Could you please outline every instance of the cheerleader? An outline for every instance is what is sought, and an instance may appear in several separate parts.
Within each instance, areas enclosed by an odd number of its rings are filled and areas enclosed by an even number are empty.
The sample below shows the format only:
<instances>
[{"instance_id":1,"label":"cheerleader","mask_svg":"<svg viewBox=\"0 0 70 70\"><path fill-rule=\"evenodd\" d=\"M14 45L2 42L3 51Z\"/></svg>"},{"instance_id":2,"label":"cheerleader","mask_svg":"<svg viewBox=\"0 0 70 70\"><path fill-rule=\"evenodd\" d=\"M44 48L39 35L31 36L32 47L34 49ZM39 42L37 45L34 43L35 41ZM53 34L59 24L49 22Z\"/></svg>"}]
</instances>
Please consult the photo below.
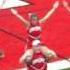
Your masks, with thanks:
<instances>
[{"instance_id":1,"label":"cheerleader","mask_svg":"<svg viewBox=\"0 0 70 70\"><path fill-rule=\"evenodd\" d=\"M54 12L58 7L59 5L59 1L56 1L54 4L52 9L41 19L39 19L37 15L35 13L31 13L27 14L29 15L29 21L25 19L19 14L17 10L13 9L11 9L12 14L13 14L19 18L24 24L27 29L28 34L27 43L27 48L31 48L33 46L31 45L33 40L35 39L39 39L40 37L41 31L42 33L42 27L41 29L40 23L44 23Z\"/></svg>"},{"instance_id":2,"label":"cheerleader","mask_svg":"<svg viewBox=\"0 0 70 70\"><path fill-rule=\"evenodd\" d=\"M32 48L27 50L22 56L20 59L20 63L26 64L27 69L30 70L47 70L47 62L51 60L52 59L56 58L56 56L55 52L49 49L46 45L42 44L40 40L34 40L32 44L33 47Z\"/></svg>"}]
</instances>

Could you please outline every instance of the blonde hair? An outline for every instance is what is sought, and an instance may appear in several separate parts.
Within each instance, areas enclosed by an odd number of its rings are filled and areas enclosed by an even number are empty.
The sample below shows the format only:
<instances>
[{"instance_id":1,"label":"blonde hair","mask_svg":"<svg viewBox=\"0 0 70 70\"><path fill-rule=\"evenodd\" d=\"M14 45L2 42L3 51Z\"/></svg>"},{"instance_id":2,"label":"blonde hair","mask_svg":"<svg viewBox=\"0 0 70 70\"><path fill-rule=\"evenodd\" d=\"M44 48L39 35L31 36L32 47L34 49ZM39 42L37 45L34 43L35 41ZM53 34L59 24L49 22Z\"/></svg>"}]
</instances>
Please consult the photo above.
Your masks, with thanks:
<instances>
[{"instance_id":1,"label":"blonde hair","mask_svg":"<svg viewBox=\"0 0 70 70\"><path fill-rule=\"evenodd\" d=\"M38 17L36 13L29 13L29 18L31 19L38 20Z\"/></svg>"}]
</instances>

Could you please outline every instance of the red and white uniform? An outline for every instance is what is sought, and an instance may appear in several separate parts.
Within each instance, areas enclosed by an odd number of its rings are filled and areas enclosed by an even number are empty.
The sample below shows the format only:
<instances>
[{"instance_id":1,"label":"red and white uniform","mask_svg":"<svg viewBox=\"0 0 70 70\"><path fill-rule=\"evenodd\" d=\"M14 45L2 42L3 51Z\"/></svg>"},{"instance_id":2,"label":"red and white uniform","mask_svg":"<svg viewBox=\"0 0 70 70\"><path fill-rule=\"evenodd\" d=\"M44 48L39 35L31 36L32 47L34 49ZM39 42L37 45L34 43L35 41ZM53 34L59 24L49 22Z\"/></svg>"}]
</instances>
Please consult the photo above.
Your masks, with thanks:
<instances>
[{"instance_id":1,"label":"red and white uniform","mask_svg":"<svg viewBox=\"0 0 70 70\"><path fill-rule=\"evenodd\" d=\"M40 25L39 26L39 22L38 24L34 26L32 25L29 27L28 32L28 38L27 42L28 48L32 48L32 41L36 39L39 39L40 37L40 36L42 29Z\"/></svg>"},{"instance_id":2,"label":"red and white uniform","mask_svg":"<svg viewBox=\"0 0 70 70\"><path fill-rule=\"evenodd\" d=\"M36 52L33 56L32 60L32 64L27 64L28 70L47 70L47 63L45 59L45 56L40 52Z\"/></svg>"}]
</instances>

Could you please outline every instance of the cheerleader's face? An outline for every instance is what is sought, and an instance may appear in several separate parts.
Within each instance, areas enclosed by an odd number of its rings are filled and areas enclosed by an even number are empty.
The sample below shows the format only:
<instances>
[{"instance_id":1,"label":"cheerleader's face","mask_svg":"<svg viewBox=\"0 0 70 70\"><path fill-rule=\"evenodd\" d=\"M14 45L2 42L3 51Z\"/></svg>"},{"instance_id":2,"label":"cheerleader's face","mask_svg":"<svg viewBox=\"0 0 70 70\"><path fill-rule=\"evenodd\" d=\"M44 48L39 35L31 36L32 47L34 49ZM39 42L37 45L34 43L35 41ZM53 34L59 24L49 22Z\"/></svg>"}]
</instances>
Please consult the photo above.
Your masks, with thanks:
<instances>
[{"instance_id":1,"label":"cheerleader's face","mask_svg":"<svg viewBox=\"0 0 70 70\"><path fill-rule=\"evenodd\" d=\"M35 51L39 51L39 47L33 47L34 52Z\"/></svg>"},{"instance_id":2,"label":"cheerleader's face","mask_svg":"<svg viewBox=\"0 0 70 70\"><path fill-rule=\"evenodd\" d=\"M40 52L40 47L33 47L34 52Z\"/></svg>"},{"instance_id":3,"label":"cheerleader's face","mask_svg":"<svg viewBox=\"0 0 70 70\"><path fill-rule=\"evenodd\" d=\"M37 15L32 15L30 21L31 19L31 24L35 26L36 25L38 25L38 20L39 22Z\"/></svg>"}]
</instances>

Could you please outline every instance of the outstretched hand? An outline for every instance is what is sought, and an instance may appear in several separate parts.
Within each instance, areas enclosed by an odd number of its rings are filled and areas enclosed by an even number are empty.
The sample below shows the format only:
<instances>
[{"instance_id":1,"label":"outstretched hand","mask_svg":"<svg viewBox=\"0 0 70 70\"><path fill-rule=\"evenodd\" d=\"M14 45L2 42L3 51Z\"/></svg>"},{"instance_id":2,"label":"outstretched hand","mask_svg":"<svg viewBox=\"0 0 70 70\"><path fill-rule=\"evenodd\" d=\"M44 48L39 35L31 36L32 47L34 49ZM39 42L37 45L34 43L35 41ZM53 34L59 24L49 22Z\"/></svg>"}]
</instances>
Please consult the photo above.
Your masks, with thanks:
<instances>
[{"instance_id":1,"label":"outstretched hand","mask_svg":"<svg viewBox=\"0 0 70 70\"><path fill-rule=\"evenodd\" d=\"M59 4L59 1L56 1L53 6L53 8L56 8L54 9L58 8Z\"/></svg>"},{"instance_id":2,"label":"outstretched hand","mask_svg":"<svg viewBox=\"0 0 70 70\"><path fill-rule=\"evenodd\" d=\"M49 58L57 58L57 55L54 51L50 50L47 54Z\"/></svg>"},{"instance_id":3,"label":"outstretched hand","mask_svg":"<svg viewBox=\"0 0 70 70\"><path fill-rule=\"evenodd\" d=\"M46 57L47 62L51 62L57 59L58 56L55 54L50 53L47 57L47 59Z\"/></svg>"},{"instance_id":4,"label":"outstretched hand","mask_svg":"<svg viewBox=\"0 0 70 70\"><path fill-rule=\"evenodd\" d=\"M64 0L63 3L64 6L67 7L69 5L67 1Z\"/></svg>"}]
</instances>

